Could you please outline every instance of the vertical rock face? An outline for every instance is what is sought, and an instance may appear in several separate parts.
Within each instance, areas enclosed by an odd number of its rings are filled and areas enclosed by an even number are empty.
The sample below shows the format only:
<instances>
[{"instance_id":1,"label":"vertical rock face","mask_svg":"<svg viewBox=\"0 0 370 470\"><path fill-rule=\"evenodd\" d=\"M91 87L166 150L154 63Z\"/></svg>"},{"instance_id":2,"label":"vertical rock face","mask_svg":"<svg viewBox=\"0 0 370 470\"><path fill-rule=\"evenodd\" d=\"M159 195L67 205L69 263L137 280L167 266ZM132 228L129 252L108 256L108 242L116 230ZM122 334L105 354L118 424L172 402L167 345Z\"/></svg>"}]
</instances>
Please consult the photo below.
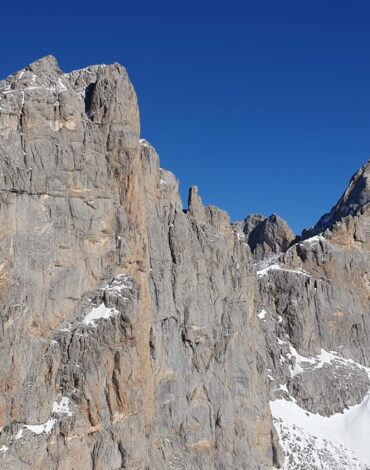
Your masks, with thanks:
<instances>
[{"instance_id":1,"label":"vertical rock face","mask_svg":"<svg viewBox=\"0 0 370 470\"><path fill-rule=\"evenodd\" d=\"M159 430L158 445L153 455L155 468L160 468L165 454L170 468L261 468L272 466L272 430L268 410L263 365L263 341L254 312L255 292L255 281L249 249L240 242L232 229L227 214L214 207L204 207L195 187L190 190L188 211L184 215L178 196L177 182L172 174L159 169L157 156L151 147L144 146L143 165L148 194L155 181L159 187L156 197L152 194L147 203L150 263L151 316L153 320L151 335L151 355L154 372L156 396L154 418Z\"/></svg>"},{"instance_id":2,"label":"vertical rock face","mask_svg":"<svg viewBox=\"0 0 370 470\"><path fill-rule=\"evenodd\" d=\"M53 57L46 57L0 82L0 215L2 235L0 245L0 366L0 468L9 469L234 469L265 470L277 467L306 470L363 469L370 467L367 433L357 431L369 428L370 319L370 222L368 182L369 162L356 174L335 208L299 239L279 216L250 216L242 222L231 224L227 214L215 207L203 205L196 186L190 189L187 210L183 210L175 175L160 168L155 148L140 138L139 114L135 92L123 67L117 64L93 66L64 75Z\"/></svg>"},{"instance_id":3,"label":"vertical rock face","mask_svg":"<svg viewBox=\"0 0 370 470\"><path fill-rule=\"evenodd\" d=\"M73 458L81 459L85 469L111 457L111 468L118 468L126 450L118 441L113 447L109 440L92 443L95 433L109 432L107 423L127 420L127 415L142 407L153 395L147 338L150 328L146 303L148 292L143 281L148 264L143 227L144 223L139 134L139 117L135 93L124 69L118 65L94 67L67 75L63 74L52 57L46 57L0 83L1 171L0 179L1 217L4 229L1 247L2 356L9 358L1 365L1 420L3 443L10 450L3 453L1 466L11 468L73 468ZM100 306L112 315L113 320L84 322L83 317ZM117 295L126 290L121 275L129 276L130 295ZM145 428L148 412L140 414L137 426ZM140 344L131 350L128 346L133 337ZM127 388L127 377L131 374L132 387ZM97 328L100 321L107 327L107 331ZM44 423L48 431L37 432ZM127 365L133 362L135 367L130 372ZM78 443L85 436L90 442Z\"/></svg>"},{"instance_id":4,"label":"vertical rock face","mask_svg":"<svg viewBox=\"0 0 370 470\"><path fill-rule=\"evenodd\" d=\"M64 75L53 57L43 58L0 83L0 213L2 232L0 251L1 353L4 359L0 366L0 467L5 469L232 468L267 469L277 462L279 449L269 410L264 339L255 312L258 290L249 247L239 240L225 213L216 208L203 206L195 188L191 189L187 213L182 208L175 176L159 167L158 156L148 142L139 140L140 128L136 95L125 71L120 65L96 66Z\"/></svg>"}]
</instances>

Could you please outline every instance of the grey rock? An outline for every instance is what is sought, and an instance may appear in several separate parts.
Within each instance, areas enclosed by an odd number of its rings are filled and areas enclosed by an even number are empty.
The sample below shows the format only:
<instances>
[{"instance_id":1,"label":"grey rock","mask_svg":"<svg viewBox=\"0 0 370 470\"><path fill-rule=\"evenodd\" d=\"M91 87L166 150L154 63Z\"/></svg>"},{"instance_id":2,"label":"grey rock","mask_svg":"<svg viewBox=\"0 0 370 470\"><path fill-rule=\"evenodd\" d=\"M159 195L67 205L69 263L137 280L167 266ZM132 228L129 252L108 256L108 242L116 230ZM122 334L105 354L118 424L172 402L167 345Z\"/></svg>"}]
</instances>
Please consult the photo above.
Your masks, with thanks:
<instances>
[{"instance_id":1,"label":"grey rock","mask_svg":"<svg viewBox=\"0 0 370 470\"><path fill-rule=\"evenodd\" d=\"M297 401L301 407L313 413L318 413L324 416L329 416L335 413L339 413L351 406L360 403L368 392L370 385L368 374L356 365L348 364L338 360L334 360L330 363L327 363L318 368L308 368L288 381L288 388L291 394Z\"/></svg>"},{"instance_id":2,"label":"grey rock","mask_svg":"<svg viewBox=\"0 0 370 470\"><path fill-rule=\"evenodd\" d=\"M267 355L267 367L270 374L270 399L296 400L299 406L310 412L330 416L362 402L369 392L369 376L370 354L368 337L370 333L369 288L368 274L370 264L369 251L370 215L368 207L368 178L369 164L367 163L352 179L347 190L329 215L322 218L314 228L304 232L301 239L296 240L284 253L256 264L260 295L260 322L264 332ZM334 447L328 452L313 455L310 449L312 442L304 437L297 441L297 435L285 422L275 421L285 449L287 469L297 469L298 461L301 469L332 468L347 468L349 455ZM350 468L369 468L355 458ZM322 364L322 357L330 358ZM315 459L322 463L316 467Z\"/></svg>"},{"instance_id":3,"label":"grey rock","mask_svg":"<svg viewBox=\"0 0 370 470\"><path fill-rule=\"evenodd\" d=\"M194 187L191 191L188 210L184 213L175 176L159 167L158 155L146 140L139 140L140 128L136 95L124 68L119 65L100 65L64 74L50 55L0 82L0 217L3 229L0 247L1 355L10 359L0 364L0 467L15 469L156 469L231 468L266 469L282 459L268 404L264 341L255 312L257 285L250 249L238 239L226 214L213 206L204 207Z\"/></svg>"},{"instance_id":4,"label":"grey rock","mask_svg":"<svg viewBox=\"0 0 370 470\"><path fill-rule=\"evenodd\" d=\"M303 237L306 238L331 228L336 223L349 216L353 216L364 210L368 205L370 201L370 161L369 161L355 173L351 179L348 187L339 200L336 205L332 208L330 212L322 216L314 227L303 232Z\"/></svg>"},{"instance_id":5,"label":"grey rock","mask_svg":"<svg viewBox=\"0 0 370 470\"><path fill-rule=\"evenodd\" d=\"M30 469L232 469L265 470L283 465L284 457L279 439L284 445L287 468L316 469L313 440L294 440L284 423L272 420L268 401L278 399L295 400L305 411L330 416L362 401L369 389L370 343L369 303L370 295L370 210L368 204L368 164L357 174L326 222L320 221L314 230L297 239L285 221L276 216L253 216L232 225L226 213L213 206L203 206L197 187L190 188L187 210L183 209L176 176L160 167L156 150L140 136L140 121L136 95L124 68L118 64L94 66L64 74L50 55L0 82L0 217L2 232L0 247L0 352L5 360L0 363L0 468L17 470ZM328 469L347 460L343 450L329 444L320 457Z\"/></svg>"},{"instance_id":6,"label":"grey rock","mask_svg":"<svg viewBox=\"0 0 370 470\"><path fill-rule=\"evenodd\" d=\"M244 235L245 240L249 245L253 254L255 261L260 261L271 256L285 252L296 238L286 221L274 214L269 217L257 214L255 214L247 217L243 222L234 225L238 232Z\"/></svg>"}]
</instances>

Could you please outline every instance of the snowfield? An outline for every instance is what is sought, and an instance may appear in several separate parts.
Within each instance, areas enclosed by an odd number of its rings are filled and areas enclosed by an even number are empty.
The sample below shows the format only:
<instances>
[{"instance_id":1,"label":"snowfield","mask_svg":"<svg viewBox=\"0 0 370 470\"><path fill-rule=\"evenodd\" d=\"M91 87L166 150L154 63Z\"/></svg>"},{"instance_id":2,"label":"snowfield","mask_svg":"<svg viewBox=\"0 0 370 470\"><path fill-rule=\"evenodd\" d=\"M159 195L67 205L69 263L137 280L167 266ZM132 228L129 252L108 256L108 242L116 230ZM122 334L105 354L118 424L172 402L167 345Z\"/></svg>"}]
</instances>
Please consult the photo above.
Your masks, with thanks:
<instances>
[{"instance_id":1,"label":"snowfield","mask_svg":"<svg viewBox=\"0 0 370 470\"><path fill-rule=\"evenodd\" d=\"M278 432L285 456L284 470L297 470L303 466L312 470L370 470L370 398L368 394L361 404L351 407L343 413L338 413L328 417L310 413L298 406L295 402L281 399L270 402L270 406L275 425Z\"/></svg>"}]
</instances>

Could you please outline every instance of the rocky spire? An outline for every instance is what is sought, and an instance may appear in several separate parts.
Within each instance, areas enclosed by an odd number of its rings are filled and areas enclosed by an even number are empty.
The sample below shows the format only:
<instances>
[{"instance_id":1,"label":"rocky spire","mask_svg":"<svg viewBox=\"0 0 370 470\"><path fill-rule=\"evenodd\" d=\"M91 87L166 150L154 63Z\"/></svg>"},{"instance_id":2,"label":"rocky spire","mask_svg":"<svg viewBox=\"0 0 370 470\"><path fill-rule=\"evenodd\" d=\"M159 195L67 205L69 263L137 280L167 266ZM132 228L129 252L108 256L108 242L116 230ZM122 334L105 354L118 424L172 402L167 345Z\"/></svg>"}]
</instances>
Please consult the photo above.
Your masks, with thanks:
<instances>
[{"instance_id":1,"label":"rocky spire","mask_svg":"<svg viewBox=\"0 0 370 470\"><path fill-rule=\"evenodd\" d=\"M189 190L188 199L188 213L196 217L198 215L202 215L204 211L204 207L201 198L199 194L199 191L197 186L191 186Z\"/></svg>"}]
</instances>

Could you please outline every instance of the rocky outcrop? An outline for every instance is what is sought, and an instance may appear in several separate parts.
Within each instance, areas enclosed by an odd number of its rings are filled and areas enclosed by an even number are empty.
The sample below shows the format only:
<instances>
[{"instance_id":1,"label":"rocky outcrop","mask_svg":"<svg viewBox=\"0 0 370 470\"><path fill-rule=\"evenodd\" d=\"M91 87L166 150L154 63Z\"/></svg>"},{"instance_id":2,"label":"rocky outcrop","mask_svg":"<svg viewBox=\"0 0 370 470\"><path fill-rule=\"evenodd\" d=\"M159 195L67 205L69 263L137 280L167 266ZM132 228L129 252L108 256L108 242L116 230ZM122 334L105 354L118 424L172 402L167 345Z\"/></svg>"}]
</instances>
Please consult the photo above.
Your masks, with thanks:
<instances>
[{"instance_id":1,"label":"rocky outcrop","mask_svg":"<svg viewBox=\"0 0 370 470\"><path fill-rule=\"evenodd\" d=\"M303 232L303 237L306 238L329 229L330 230L336 223L340 224L343 220L349 216L354 217L362 213L367 212L370 201L370 162L368 162L355 173L351 179L348 187L337 203L330 212L322 216L314 227ZM365 234L358 233L359 239L363 238Z\"/></svg>"},{"instance_id":2,"label":"rocky outcrop","mask_svg":"<svg viewBox=\"0 0 370 470\"><path fill-rule=\"evenodd\" d=\"M254 214L249 216L242 222L238 222L234 224L235 229L237 230L241 239L245 239L251 249L254 258L256 262L277 255L286 251L296 238L296 237L286 222L277 215L274 214L269 217Z\"/></svg>"}]
</instances>

